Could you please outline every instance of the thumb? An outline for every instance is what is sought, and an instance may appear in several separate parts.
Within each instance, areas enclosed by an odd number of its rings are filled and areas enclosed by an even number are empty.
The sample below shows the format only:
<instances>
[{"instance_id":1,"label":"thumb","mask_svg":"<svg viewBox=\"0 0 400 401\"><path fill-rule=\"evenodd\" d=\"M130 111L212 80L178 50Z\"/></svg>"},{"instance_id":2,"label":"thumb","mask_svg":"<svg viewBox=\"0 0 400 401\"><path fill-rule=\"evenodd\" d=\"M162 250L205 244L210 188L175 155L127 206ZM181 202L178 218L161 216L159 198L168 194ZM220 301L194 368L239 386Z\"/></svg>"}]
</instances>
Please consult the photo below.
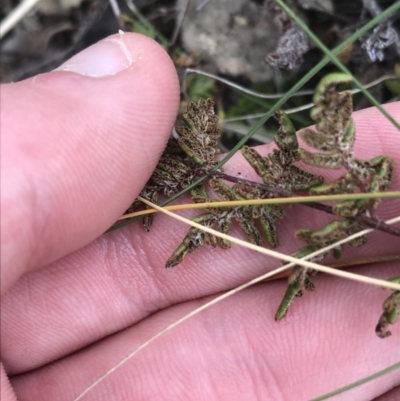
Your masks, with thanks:
<instances>
[{"instance_id":1,"label":"thumb","mask_svg":"<svg viewBox=\"0 0 400 401\"><path fill-rule=\"evenodd\" d=\"M56 70L18 83L1 86L2 107L1 112L1 210L2 214L1 227L1 286L2 292L28 270L48 263L92 241L114 222L138 194L151 174L171 132L179 104L179 87L175 69L167 54L155 41L138 34L113 35L79 53Z\"/></svg>"}]
</instances>

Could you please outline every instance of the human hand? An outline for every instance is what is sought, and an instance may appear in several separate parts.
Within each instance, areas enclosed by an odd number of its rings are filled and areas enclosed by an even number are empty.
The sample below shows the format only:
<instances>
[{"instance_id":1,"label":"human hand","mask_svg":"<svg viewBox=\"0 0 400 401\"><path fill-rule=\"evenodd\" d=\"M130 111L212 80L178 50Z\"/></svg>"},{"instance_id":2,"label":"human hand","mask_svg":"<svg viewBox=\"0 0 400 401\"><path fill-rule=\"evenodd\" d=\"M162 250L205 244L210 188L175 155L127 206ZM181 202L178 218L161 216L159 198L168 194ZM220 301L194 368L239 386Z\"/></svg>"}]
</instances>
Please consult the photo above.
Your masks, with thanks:
<instances>
[{"instance_id":1,"label":"human hand","mask_svg":"<svg viewBox=\"0 0 400 401\"><path fill-rule=\"evenodd\" d=\"M109 234L100 236L123 212L143 187L155 166L170 133L178 107L179 89L174 67L162 49L151 40L133 33L99 43L108 56L93 53L98 45L71 62L70 66L81 65L89 72L88 62L96 62L97 73L115 58L118 73L100 78L91 78L69 72L54 72L1 88L2 101L1 282L2 295L1 356L3 364L1 387L1 400L71 400L128 353L163 328L217 294L276 267L280 263L234 245L229 251L207 249L199 250L174 269L164 270L164 263L189 229L165 216L158 216L150 234L144 233L140 224L134 224ZM296 303L282 322L277 323L272 319L287 284L282 280L252 287L208 309L161 337L121 367L85 396L84 400L214 400L307 400L362 378L399 361L400 353L400 329L394 325L392 336L384 340L376 338L374 330L386 293L376 288L320 274L316 281L318 291ZM357 133L355 152L365 158L380 154L397 157L393 188L400 187L400 141L396 130L375 108L355 113ZM282 252L292 252L302 245L292 237L294 228L321 226L332 218L297 206L287 209L288 218L278 224ZM343 258L388 254L398 252L398 239L381 233L373 233L367 246L354 250L346 248ZM400 384L399 374L395 372L342 395L336 399L369 400ZM398 275L398 266L384 263L380 268L364 267L355 272L382 278ZM257 178L242 157L238 154L225 170L252 179ZM400 215L399 200L383 202L377 214L383 219ZM386 106L395 118L400 119L400 109L399 103ZM385 396L385 401L399 395L399 387ZM10 377L10 383L5 380L5 371Z\"/></svg>"}]
</instances>

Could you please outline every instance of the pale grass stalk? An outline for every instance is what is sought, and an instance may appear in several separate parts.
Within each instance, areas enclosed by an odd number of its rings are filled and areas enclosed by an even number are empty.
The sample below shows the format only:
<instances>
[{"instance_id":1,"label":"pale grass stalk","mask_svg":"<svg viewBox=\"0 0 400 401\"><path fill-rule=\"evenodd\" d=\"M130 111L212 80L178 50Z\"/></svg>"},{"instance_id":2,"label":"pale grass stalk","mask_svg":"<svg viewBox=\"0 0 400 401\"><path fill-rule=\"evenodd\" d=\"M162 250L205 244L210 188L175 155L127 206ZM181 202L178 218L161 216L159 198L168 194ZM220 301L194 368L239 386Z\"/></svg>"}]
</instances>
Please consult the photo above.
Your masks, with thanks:
<instances>
[{"instance_id":1,"label":"pale grass stalk","mask_svg":"<svg viewBox=\"0 0 400 401\"><path fill-rule=\"evenodd\" d=\"M119 21L121 17L121 11L119 6L117 0L109 0L109 3L111 7L115 17Z\"/></svg>"},{"instance_id":2,"label":"pale grass stalk","mask_svg":"<svg viewBox=\"0 0 400 401\"><path fill-rule=\"evenodd\" d=\"M24 0L16 7L1 21L0 26L0 40L23 18L27 15L40 0Z\"/></svg>"},{"instance_id":3,"label":"pale grass stalk","mask_svg":"<svg viewBox=\"0 0 400 401\"><path fill-rule=\"evenodd\" d=\"M371 193L349 194L329 195L307 196L301 196L282 198L255 199L249 200L227 201L207 202L192 204L165 206L163 209L171 211L176 210L197 209L221 207L225 207L248 206L264 204L287 204L309 202L337 201L340 200L367 199L400 198L400 191L395 191L393 192ZM153 208L127 214L120 217L119 220L122 220L148 214L158 212L161 210Z\"/></svg>"},{"instance_id":4,"label":"pale grass stalk","mask_svg":"<svg viewBox=\"0 0 400 401\"><path fill-rule=\"evenodd\" d=\"M279 99L285 94L281 93L274 94L268 93L262 93L254 91L214 74L197 69L187 68L185 71L182 87L182 92L186 94L186 81L188 73L193 73L213 79L223 83L242 92L261 99ZM250 119L260 118L264 116L265 112L263 113L259 113L220 120L221 124L228 122L232 122ZM377 85L387 80L399 78L393 74L389 74L378 78L364 85L365 88L369 88ZM298 107L282 110L287 114L293 114L310 108L314 106L314 103L309 103ZM299 91L292 95L292 97L310 95L314 94L314 91L310 90L302 90L304 91ZM361 89L354 89L349 91L353 94L361 93Z\"/></svg>"},{"instance_id":5,"label":"pale grass stalk","mask_svg":"<svg viewBox=\"0 0 400 401\"><path fill-rule=\"evenodd\" d=\"M381 280L369 278L351 273L339 271L331 268L306 261L308 259L318 255L361 236L370 233L373 229L366 229L317 251L312 253L301 259L294 258L277 252L258 247L238 239L221 233L170 212L144 199L139 197L142 202L159 211L187 224L201 229L212 234L246 247L279 259L289 261L290 263L249 281L215 298L189 313L163 329L129 353L115 365L101 376L76 397L73 401L79 401L90 391L139 352L167 332L171 330L192 317L215 304L255 284L265 280L288 269L298 264L331 274L350 279L393 289L400 289L400 285ZM387 224L393 224L400 221L400 216L386 221Z\"/></svg>"},{"instance_id":6,"label":"pale grass stalk","mask_svg":"<svg viewBox=\"0 0 400 401\"><path fill-rule=\"evenodd\" d=\"M400 290L400 284L395 283L391 283L385 280L375 279L343 271L338 270L312 262L296 258L292 256L258 246L228 235L222 233L209 227L204 226L188 219L166 210L163 208L139 196L138 199L155 209L188 225L199 229L203 231L255 251L275 258L281 260L292 263L292 266L298 264L304 267L327 273L341 277L353 280L396 290ZM341 241L349 242L349 239L357 238L361 235L371 232L373 230L363 230ZM340 241L339 241L316 252L320 253L336 247L342 242ZM400 221L400 216L398 216L394 222ZM284 265L285 270L291 266L289 265ZM308 256L307 260L315 254L313 253Z\"/></svg>"},{"instance_id":7,"label":"pale grass stalk","mask_svg":"<svg viewBox=\"0 0 400 401\"><path fill-rule=\"evenodd\" d=\"M222 119L219 121L222 126L225 123L240 121L251 119L257 119L262 117L266 114L265 113L257 113L249 115L245 115L241 116L224 119ZM399 78L393 74L389 74L381 77L369 83L364 85L365 88L369 88L377 85L385 81ZM309 103L298 107L282 110L287 114L293 114L305 110L312 108L314 105L314 103ZM348 90L353 94L361 93L360 89ZM254 93L253 92L253 96L260 97ZM231 85L227 83L228 87ZM297 95L301 92L299 92L295 95ZM344 92L339 92L342 93Z\"/></svg>"},{"instance_id":8,"label":"pale grass stalk","mask_svg":"<svg viewBox=\"0 0 400 401\"><path fill-rule=\"evenodd\" d=\"M241 92L248 94L252 96L264 99L280 99L285 94L283 93L269 94L253 91L243 86L239 85L234 82L211 73L197 69L187 68L185 71L183 80L182 85L182 92L186 95L186 86L187 74L192 73L200 75L216 80L236 89ZM314 94L314 90L305 90L301 91L298 91L292 95L292 97L297 96L311 95Z\"/></svg>"}]
</instances>

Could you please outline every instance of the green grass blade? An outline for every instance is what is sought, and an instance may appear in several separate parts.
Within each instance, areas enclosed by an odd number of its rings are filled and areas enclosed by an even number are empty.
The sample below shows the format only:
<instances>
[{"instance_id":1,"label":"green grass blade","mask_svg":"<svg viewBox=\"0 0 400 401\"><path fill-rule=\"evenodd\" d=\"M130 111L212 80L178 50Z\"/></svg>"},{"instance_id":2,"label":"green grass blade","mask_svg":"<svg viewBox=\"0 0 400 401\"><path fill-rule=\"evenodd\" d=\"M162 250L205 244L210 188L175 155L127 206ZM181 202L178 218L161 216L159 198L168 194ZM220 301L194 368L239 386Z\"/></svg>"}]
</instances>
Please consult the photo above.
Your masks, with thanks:
<instances>
[{"instance_id":1,"label":"green grass blade","mask_svg":"<svg viewBox=\"0 0 400 401\"><path fill-rule=\"evenodd\" d=\"M305 84L317 73L330 62L330 58L326 56L303 77L280 99L274 105L251 129L225 157L222 161L217 164L217 169L223 166L251 137L273 114L285 104L287 100ZM356 40L361 36L395 11L400 8L400 3L397 3L387 9L369 22L348 38L333 50L332 50L331 54L335 55L338 54L350 44ZM202 182L206 178L202 178L172 197L162 204L163 206L178 198L195 186Z\"/></svg>"},{"instance_id":2,"label":"green grass blade","mask_svg":"<svg viewBox=\"0 0 400 401\"><path fill-rule=\"evenodd\" d=\"M399 362L373 374L373 375L368 376L358 381L352 383L348 385L331 392L310 400L308 401L321 401L335 396L349 390L366 383L395 370L400 368L400 362Z\"/></svg>"},{"instance_id":3,"label":"green grass blade","mask_svg":"<svg viewBox=\"0 0 400 401\"><path fill-rule=\"evenodd\" d=\"M305 84L319 71L330 62L330 58L326 56L303 77L280 99L274 105L251 129L225 157L222 161L217 164L217 169L223 166L251 137L273 114L285 104L287 100ZM397 3L387 9L369 22L348 38L331 52L334 55L338 54L345 48L356 40L361 36L395 11L400 8L400 3ZM166 205L178 198L195 186L204 181L205 177L198 180L163 203L162 206Z\"/></svg>"},{"instance_id":4,"label":"green grass blade","mask_svg":"<svg viewBox=\"0 0 400 401\"><path fill-rule=\"evenodd\" d=\"M154 24L150 23L139 10L136 6L133 1L131 2L127 2L127 4L129 8L136 17L139 22L150 31L153 31L158 41L164 48L168 48L169 44L169 41L155 28ZM123 17L129 21L131 18L125 15Z\"/></svg>"},{"instance_id":5,"label":"green grass blade","mask_svg":"<svg viewBox=\"0 0 400 401\"><path fill-rule=\"evenodd\" d=\"M343 72L353 77L354 83L371 103L380 110L383 115L400 131L400 125L381 105L370 93L369 91L365 89L362 83L356 79L346 67L340 62L336 56L337 52L331 52L319 39L298 16L281 0L275 0L279 5L295 22L309 37L339 69ZM400 9L400 2L397 2L386 10L390 14Z\"/></svg>"},{"instance_id":6,"label":"green grass blade","mask_svg":"<svg viewBox=\"0 0 400 401\"><path fill-rule=\"evenodd\" d=\"M217 169L223 166L248 140L273 114L285 104L287 100L305 84L317 73L330 62L330 58L327 55L302 78L280 99L274 105L252 128L224 158L216 167ZM400 8L400 3L395 3L370 21L330 52L333 55L339 54L345 48L394 12ZM203 182L208 177L204 177L200 178L180 192L163 202L160 206L164 206L174 201L186 193L195 186ZM113 231L136 221L138 219L134 219L122 223L116 224L107 231L108 232Z\"/></svg>"}]
</instances>

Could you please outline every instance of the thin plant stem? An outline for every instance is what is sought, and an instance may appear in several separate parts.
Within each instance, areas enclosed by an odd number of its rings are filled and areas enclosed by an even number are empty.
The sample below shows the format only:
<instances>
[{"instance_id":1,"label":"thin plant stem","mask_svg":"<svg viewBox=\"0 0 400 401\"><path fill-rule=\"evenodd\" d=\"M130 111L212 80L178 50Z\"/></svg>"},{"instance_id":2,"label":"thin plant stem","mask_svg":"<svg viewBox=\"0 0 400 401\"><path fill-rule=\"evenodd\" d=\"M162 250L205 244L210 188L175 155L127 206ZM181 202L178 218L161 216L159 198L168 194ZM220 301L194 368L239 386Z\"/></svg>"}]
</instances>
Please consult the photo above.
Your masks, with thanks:
<instances>
[{"instance_id":1,"label":"thin plant stem","mask_svg":"<svg viewBox=\"0 0 400 401\"><path fill-rule=\"evenodd\" d=\"M211 73L201 70L197 69L187 68L184 73L182 84L182 91L185 95L186 91L186 86L187 74L192 73L208 77L225 84L239 91L258 98L267 99L279 99L285 95L284 93L270 94L272 93L263 93L251 90L234 82ZM304 90L292 94L292 97L299 96L311 95L315 92L312 90Z\"/></svg>"},{"instance_id":2,"label":"thin plant stem","mask_svg":"<svg viewBox=\"0 0 400 401\"><path fill-rule=\"evenodd\" d=\"M213 176L229 181L244 184L267 191L272 194L280 196L282 198L275 198L231 201L205 202L192 204L165 206L166 210L171 210L204 209L204 208L248 206L264 204L288 204L299 203L307 207L315 209L334 215L331 206L320 203L322 201L331 201L369 199L400 198L400 192L367 193L311 196L295 196L289 191L280 188L270 187L265 184L246 180L238 177L231 176L215 171L211 171ZM382 221L365 215L353 216L353 219L359 223L367 227L373 228L391 235L400 236L400 228L394 227L386 224ZM121 216L119 220L124 220L147 215L158 211L155 209L146 209Z\"/></svg>"},{"instance_id":3,"label":"thin plant stem","mask_svg":"<svg viewBox=\"0 0 400 401\"><path fill-rule=\"evenodd\" d=\"M330 267L335 268L346 268L356 266L372 264L388 262L399 261L400 263L400 254L395 254L391 255L388 255L374 256L363 258L356 259L348 261L343 262L338 262L330 264Z\"/></svg>"},{"instance_id":4,"label":"thin plant stem","mask_svg":"<svg viewBox=\"0 0 400 401\"><path fill-rule=\"evenodd\" d=\"M261 118L265 113L255 113L255 114L239 116L220 120L221 124L251 119ZM386 75L379 78L369 83L364 85L365 88L369 88L377 85L388 80L397 79L398 77L393 74L389 74L391 75ZM314 105L314 103L309 103L298 107L282 110L287 114L292 114L312 108ZM353 94L361 93L361 89L354 89L349 91ZM298 91L294 96L296 96L302 92Z\"/></svg>"},{"instance_id":5,"label":"thin plant stem","mask_svg":"<svg viewBox=\"0 0 400 401\"><path fill-rule=\"evenodd\" d=\"M121 15L121 11L118 3L117 0L108 0L109 3L111 7L113 13L117 21L117 22L121 29L125 29L125 25Z\"/></svg>"},{"instance_id":6,"label":"thin plant stem","mask_svg":"<svg viewBox=\"0 0 400 401\"><path fill-rule=\"evenodd\" d=\"M126 3L128 7L141 23L146 27L154 30L156 33L158 39L163 46L168 47L170 44L167 38L166 38L157 30L154 27L143 15L139 10L134 3L134 0L126 0Z\"/></svg>"},{"instance_id":7,"label":"thin plant stem","mask_svg":"<svg viewBox=\"0 0 400 401\"><path fill-rule=\"evenodd\" d=\"M332 263L326 266L336 269L346 269L359 266L362 266L375 264L389 262L396 262L394 261L400 262L400 254L396 254L392 255L385 255L373 257L361 258ZM283 278L287 278L290 274L291 270L277 275L266 280L266 282Z\"/></svg>"},{"instance_id":8,"label":"thin plant stem","mask_svg":"<svg viewBox=\"0 0 400 401\"><path fill-rule=\"evenodd\" d=\"M21 19L25 17L36 5L40 0L24 0L19 4L3 19L0 24L0 39L4 39L2 38L21 21Z\"/></svg>"},{"instance_id":9,"label":"thin plant stem","mask_svg":"<svg viewBox=\"0 0 400 401\"><path fill-rule=\"evenodd\" d=\"M362 379L352 383L348 385L335 390L331 392L310 400L311 401L322 401L335 396L339 394L343 393L356 387L364 384L375 379L391 372L400 368L400 361L388 367Z\"/></svg>"},{"instance_id":10,"label":"thin plant stem","mask_svg":"<svg viewBox=\"0 0 400 401\"><path fill-rule=\"evenodd\" d=\"M400 191L391 192L373 193L340 194L334 195L297 196L293 196L288 190L291 197L259 199L247 199L231 201L223 201L209 202L193 203L182 205L176 205L165 207L166 209L171 211L176 210L197 209L225 207L250 206L269 204L289 204L315 202L348 200L371 199L383 199L400 198ZM124 215L120 218L122 219L153 213L157 211L153 209L147 209L145 210ZM263 185L268 188L265 184L255 183L261 185L256 188L264 189ZM289 196L289 195L280 193L279 195Z\"/></svg>"},{"instance_id":11,"label":"thin plant stem","mask_svg":"<svg viewBox=\"0 0 400 401\"><path fill-rule=\"evenodd\" d=\"M185 4L181 4L181 8L177 14L174 30L170 41L170 46L174 46L178 37L180 31L182 26L191 0L186 0Z\"/></svg>"}]
</instances>

